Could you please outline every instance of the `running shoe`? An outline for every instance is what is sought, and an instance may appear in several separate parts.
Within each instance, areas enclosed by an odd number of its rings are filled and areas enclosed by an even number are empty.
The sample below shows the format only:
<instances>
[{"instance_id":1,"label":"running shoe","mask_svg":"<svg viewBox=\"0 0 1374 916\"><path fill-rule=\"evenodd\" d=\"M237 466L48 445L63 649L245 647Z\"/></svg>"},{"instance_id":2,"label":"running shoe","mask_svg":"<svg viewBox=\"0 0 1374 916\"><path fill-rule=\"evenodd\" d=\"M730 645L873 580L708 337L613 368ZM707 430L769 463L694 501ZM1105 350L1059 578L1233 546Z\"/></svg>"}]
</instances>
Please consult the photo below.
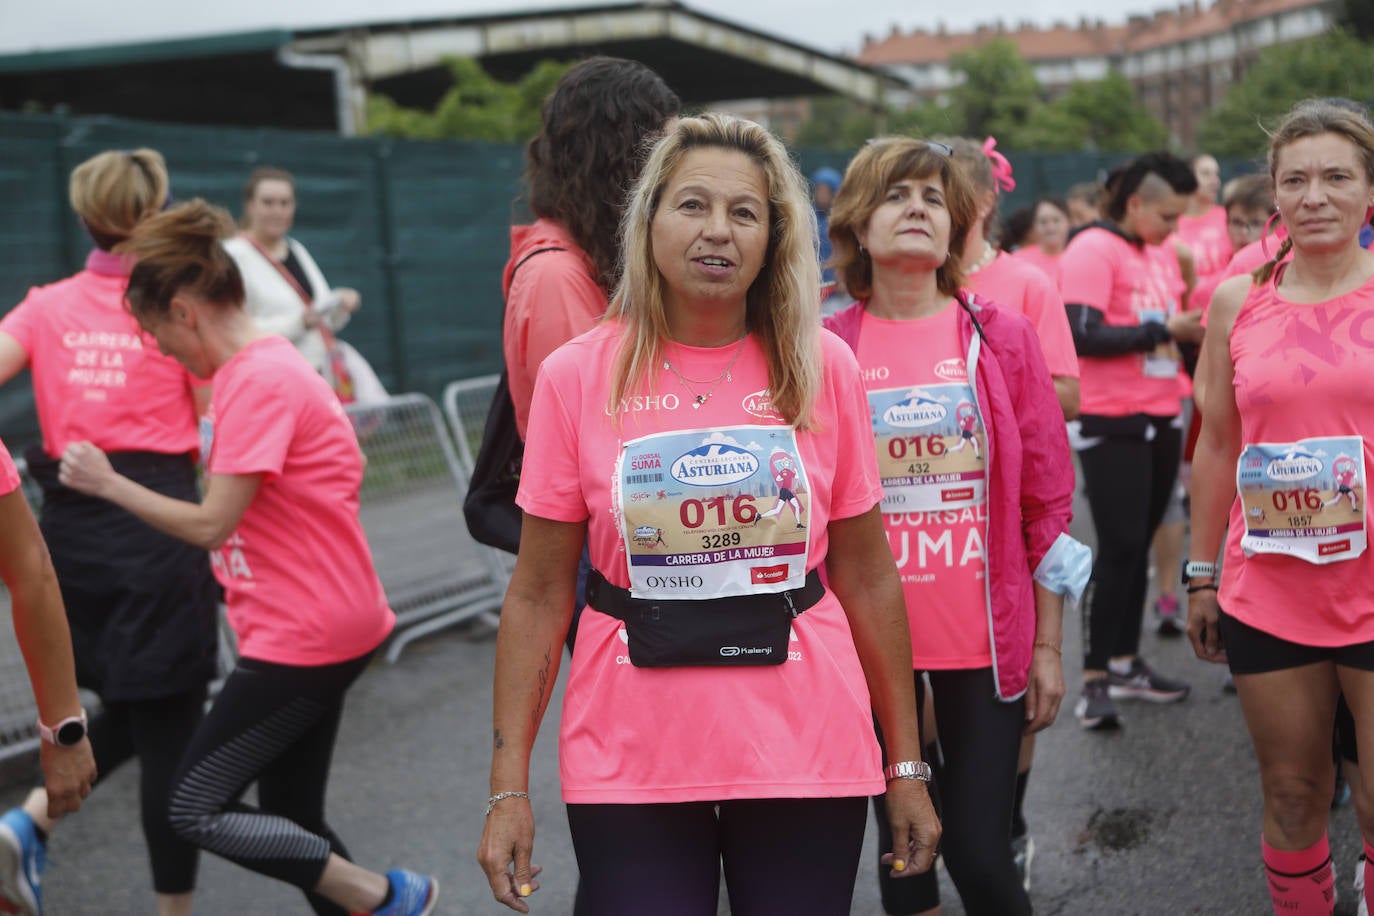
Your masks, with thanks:
<instances>
[{"instance_id":1,"label":"running shoe","mask_svg":"<svg viewBox=\"0 0 1374 916\"><path fill-rule=\"evenodd\" d=\"M426 876L402 869L391 869L386 876L390 885L392 898L391 903L374 911L375 916L430 916L434 911L439 893L438 881L430 876Z\"/></svg>"},{"instance_id":2,"label":"running shoe","mask_svg":"<svg viewBox=\"0 0 1374 916\"><path fill-rule=\"evenodd\" d=\"M1035 849L1033 838L1028 833L1011 839L1011 844L1015 866L1023 887L1028 894L1031 888L1031 865Z\"/></svg>"},{"instance_id":3,"label":"running shoe","mask_svg":"<svg viewBox=\"0 0 1374 916\"><path fill-rule=\"evenodd\" d=\"M1119 674L1108 669L1109 694L1112 699L1138 699L1159 703L1170 703L1182 701L1188 695L1190 687L1187 683L1161 675L1152 669L1141 658L1135 657L1127 673Z\"/></svg>"},{"instance_id":4,"label":"running shoe","mask_svg":"<svg viewBox=\"0 0 1374 916\"><path fill-rule=\"evenodd\" d=\"M46 862L46 846L37 836L35 824L30 816L20 808L12 808L0 818L0 908L6 913L18 913L27 916L42 916L41 888Z\"/></svg>"},{"instance_id":5,"label":"running shoe","mask_svg":"<svg viewBox=\"0 0 1374 916\"><path fill-rule=\"evenodd\" d=\"M1108 678L1096 678L1083 684L1082 693L1075 709L1075 714L1083 728L1093 730L1107 730L1119 727L1119 719L1116 707L1110 695Z\"/></svg>"},{"instance_id":6,"label":"running shoe","mask_svg":"<svg viewBox=\"0 0 1374 916\"><path fill-rule=\"evenodd\" d=\"M1156 624L1156 631L1158 635L1168 637L1181 636L1185 631L1185 622L1178 598L1172 594L1163 594L1154 602L1154 612Z\"/></svg>"},{"instance_id":7,"label":"running shoe","mask_svg":"<svg viewBox=\"0 0 1374 916\"><path fill-rule=\"evenodd\" d=\"M1365 876L1365 856L1362 851L1355 864L1354 876L1352 884L1358 903L1357 916L1370 916L1364 894Z\"/></svg>"}]
</instances>

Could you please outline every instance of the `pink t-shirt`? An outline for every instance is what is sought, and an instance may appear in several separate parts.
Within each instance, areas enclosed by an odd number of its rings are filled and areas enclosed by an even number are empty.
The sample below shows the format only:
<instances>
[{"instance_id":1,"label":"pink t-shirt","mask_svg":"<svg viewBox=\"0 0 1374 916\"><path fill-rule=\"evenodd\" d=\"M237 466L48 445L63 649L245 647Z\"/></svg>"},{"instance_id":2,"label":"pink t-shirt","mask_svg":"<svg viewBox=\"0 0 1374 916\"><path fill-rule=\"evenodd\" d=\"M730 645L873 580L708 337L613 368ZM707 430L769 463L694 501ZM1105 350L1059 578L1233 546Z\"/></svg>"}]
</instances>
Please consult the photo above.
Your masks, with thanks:
<instances>
[{"instance_id":1,"label":"pink t-shirt","mask_svg":"<svg viewBox=\"0 0 1374 916\"><path fill-rule=\"evenodd\" d=\"M1358 290L1321 304L1294 304L1283 299L1272 282L1252 288L1236 319L1230 340L1236 401L1240 413L1242 444L1291 443L1305 438L1363 436L1364 471L1374 468L1374 390L1368 383L1374 364L1374 283L1373 279ZM1245 557L1240 544L1246 521L1239 498L1231 510L1219 600L1222 607L1237 619L1282 639L1309 645L1348 645L1374 640L1374 616L1367 601L1351 597L1367 595L1374 572L1374 552L1368 549L1356 558L1318 565L1290 556L1260 553ZM1348 517L1348 502L1340 500L1313 513L1313 526ZM1368 536L1367 480L1355 489ZM1320 490L1313 502L1319 505L1333 496L1329 488ZM1324 485L1319 479L1292 483L1297 488Z\"/></svg>"},{"instance_id":2,"label":"pink t-shirt","mask_svg":"<svg viewBox=\"0 0 1374 916\"><path fill-rule=\"evenodd\" d=\"M1060 273L1060 260L1062 255L1052 255L1045 252L1037 245L1032 244L1020 247L1010 254L1011 258L1033 266L1046 275L1057 290Z\"/></svg>"},{"instance_id":3,"label":"pink t-shirt","mask_svg":"<svg viewBox=\"0 0 1374 916\"><path fill-rule=\"evenodd\" d=\"M0 321L0 331L13 337L27 353L45 452L58 459L70 443L87 439L105 451L148 451L174 455L192 452L197 446L195 406L191 390L194 380L177 361L160 353L151 338L146 337L122 303L128 280L127 263L118 256L97 250L90 253L85 270L50 285L31 289L23 301Z\"/></svg>"},{"instance_id":4,"label":"pink t-shirt","mask_svg":"<svg viewBox=\"0 0 1374 916\"><path fill-rule=\"evenodd\" d=\"M230 538L210 555L215 575L225 587L229 619L244 657L285 665L318 666L350 660L375 649L390 632L396 620L385 599L358 516L363 469L359 447L352 426L328 384L285 337L267 336L247 345L217 371L211 406L201 423L209 475L263 475L261 485Z\"/></svg>"},{"instance_id":5,"label":"pink t-shirt","mask_svg":"<svg viewBox=\"0 0 1374 916\"><path fill-rule=\"evenodd\" d=\"M8 495L20 487L21 481L16 467L10 454L2 441L0 441L0 496Z\"/></svg>"},{"instance_id":6,"label":"pink t-shirt","mask_svg":"<svg viewBox=\"0 0 1374 916\"><path fill-rule=\"evenodd\" d=\"M1071 240L1061 262L1061 290L1064 303L1089 306L1102 312L1106 326L1136 326L1152 320L1162 322L1179 310L1179 302L1161 259L1107 229L1095 227L1082 231ZM1176 348L1168 342L1154 351L1103 357L1080 357L1081 389L1081 410L1084 415L1121 416L1142 413L1158 416L1175 416L1180 410L1179 366Z\"/></svg>"},{"instance_id":7,"label":"pink t-shirt","mask_svg":"<svg viewBox=\"0 0 1374 916\"><path fill-rule=\"evenodd\" d=\"M985 558L987 505L985 498L977 504L956 509L883 514L889 543L901 573L912 638L913 669L979 669L991 665ZM923 320L892 321L863 314L857 353L867 390L877 392L918 389L946 407L943 414L955 417L960 430L981 430L981 421L972 405L963 349L960 344L956 305ZM943 436L942 455L958 444L960 436Z\"/></svg>"},{"instance_id":8,"label":"pink t-shirt","mask_svg":"<svg viewBox=\"0 0 1374 916\"><path fill-rule=\"evenodd\" d=\"M1034 325L1052 377L1078 378L1080 373L1077 355L1064 305L1054 281L1024 260L1000 252L989 265L967 278L966 288L994 303L1025 315Z\"/></svg>"},{"instance_id":9,"label":"pink t-shirt","mask_svg":"<svg viewBox=\"0 0 1374 916\"><path fill-rule=\"evenodd\" d=\"M1196 274L1199 280L1209 277L1223 270L1230 259L1233 250L1229 239L1225 207L1216 205L1199 217L1180 216L1176 236L1191 250Z\"/></svg>"},{"instance_id":10,"label":"pink t-shirt","mask_svg":"<svg viewBox=\"0 0 1374 916\"><path fill-rule=\"evenodd\" d=\"M794 434L769 407L766 360L751 334L724 378L737 346L709 350L669 344L665 357L688 379L722 378L717 384L689 387L666 368L624 400L617 427L607 412L608 378L623 328L607 323L573 340L544 361L536 388L517 504L532 515L563 522L587 522L591 562L614 586L629 587L631 551L644 552L703 549L696 537L749 546L759 536L790 538L802 547L806 570L825 561L829 520L858 516L877 505L880 493L862 383L850 348L828 332L822 332L823 371L813 430ZM563 799L570 803L650 803L762 797L861 796L883 791L868 691L845 614L830 592L793 622L788 661L778 666L639 668L630 664L622 622L589 606L581 619L566 689L559 743ZM793 469L796 478L770 478L765 491L739 493L734 500L695 500L696 487L683 482L690 461L712 460L703 450L742 455L744 465ZM701 447L689 452L641 452L639 439L688 430ZM768 562L749 566L759 582L771 582L774 569ZM622 448L636 450L637 461L620 470ZM629 546L619 518L636 516ZM694 395L710 391L703 406L693 410ZM753 512L769 517L753 528ZM664 567L680 574L700 567Z\"/></svg>"}]
</instances>

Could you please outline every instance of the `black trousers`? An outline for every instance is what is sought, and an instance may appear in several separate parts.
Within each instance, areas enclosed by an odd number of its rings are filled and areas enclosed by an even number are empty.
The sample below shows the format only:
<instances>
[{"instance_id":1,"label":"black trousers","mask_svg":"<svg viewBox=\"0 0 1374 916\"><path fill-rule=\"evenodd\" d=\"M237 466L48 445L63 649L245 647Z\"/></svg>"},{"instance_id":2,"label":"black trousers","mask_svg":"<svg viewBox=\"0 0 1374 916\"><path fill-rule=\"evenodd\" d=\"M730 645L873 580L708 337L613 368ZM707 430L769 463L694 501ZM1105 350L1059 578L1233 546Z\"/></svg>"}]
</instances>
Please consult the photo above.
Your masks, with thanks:
<instances>
[{"instance_id":1,"label":"black trousers","mask_svg":"<svg viewBox=\"0 0 1374 916\"><path fill-rule=\"evenodd\" d=\"M348 916L344 909L313 893L331 852L348 859L347 849L324 821L325 794L345 693L371 660L371 653L351 661L318 667L288 666L241 658L194 737L174 785L170 805L170 823L181 838L246 868L301 888L317 915ZM239 801L249 784L258 782L259 807L254 808Z\"/></svg>"},{"instance_id":2,"label":"black trousers","mask_svg":"<svg viewBox=\"0 0 1374 916\"><path fill-rule=\"evenodd\" d=\"M1107 435L1097 444L1079 452L1086 495L1092 512L1097 538L1097 554L1082 605L1083 631L1086 640L1084 669L1104 670L1111 657L1134 656L1138 652L1147 586L1151 542L1166 510L1176 481L1181 452L1182 430L1173 426L1175 417L1148 417L1145 435ZM1159 574L1172 580L1177 570L1161 570Z\"/></svg>"}]
</instances>

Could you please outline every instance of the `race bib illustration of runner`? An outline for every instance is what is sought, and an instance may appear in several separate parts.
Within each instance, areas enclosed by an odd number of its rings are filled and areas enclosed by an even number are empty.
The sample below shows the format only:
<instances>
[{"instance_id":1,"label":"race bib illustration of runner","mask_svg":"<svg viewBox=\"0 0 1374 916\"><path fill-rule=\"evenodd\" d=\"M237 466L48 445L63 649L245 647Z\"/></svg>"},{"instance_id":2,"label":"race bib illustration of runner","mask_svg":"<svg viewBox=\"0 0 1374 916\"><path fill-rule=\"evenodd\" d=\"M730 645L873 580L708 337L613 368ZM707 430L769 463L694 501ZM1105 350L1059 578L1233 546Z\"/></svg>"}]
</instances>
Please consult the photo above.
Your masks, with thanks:
<instances>
[{"instance_id":1,"label":"race bib illustration of runner","mask_svg":"<svg viewBox=\"0 0 1374 916\"><path fill-rule=\"evenodd\" d=\"M1359 557L1367 547L1364 456L1361 436L1304 439L1294 443L1271 443L1247 445L1239 458L1236 481L1242 502L1246 531L1240 544L1248 555L1258 553L1282 554L1320 565Z\"/></svg>"},{"instance_id":2,"label":"race bib illustration of runner","mask_svg":"<svg viewBox=\"0 0 1374 916\"><path fill-rule=\"evenodd\" d=\"M883 493L881 510L888 514L957 509L983 504L985 497L986 475L986 435L968 383L944 383L907 388L874 390L868 393Z\"/></svg>"},{"instance_id":3,"label":"race bib illustration of runner","mask_svg":"<svg viewBox=\"0 0 1374 916\"><path fill-rule=\"evenodd\" d=\"M617 470L619 511L622 519L631 592L637 598L710 598L795 589L805 583L808 549L809 489L792 428L784 426L743 426L726 429L683 431L650 435L625 444Z\"/></svg>"}]
</instances>

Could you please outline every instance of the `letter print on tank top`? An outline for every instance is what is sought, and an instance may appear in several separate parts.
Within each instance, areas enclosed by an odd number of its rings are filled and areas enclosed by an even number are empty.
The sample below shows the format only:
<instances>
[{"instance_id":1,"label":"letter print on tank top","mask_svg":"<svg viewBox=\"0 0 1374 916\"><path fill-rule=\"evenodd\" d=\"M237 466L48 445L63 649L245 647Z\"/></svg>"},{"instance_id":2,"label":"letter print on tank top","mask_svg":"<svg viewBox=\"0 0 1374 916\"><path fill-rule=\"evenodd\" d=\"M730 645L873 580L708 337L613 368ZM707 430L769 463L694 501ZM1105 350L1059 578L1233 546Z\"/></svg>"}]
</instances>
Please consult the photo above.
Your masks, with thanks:
<instances>
[{"instance_id":1,"label":"letter print on tank top","mask_svg":"<svg viewBox=\"0 0 1374 916\"><path fill-rule=\"evenodd\" d=\"M793 589L802 586L807 571L809 520L809 489L793 429L783 426L739 426L726 429L705 429L659 433L629 441L623 446L615 481L631 590L634 597L668 599L712 598Z\"/></svg>"}]
</instances>

